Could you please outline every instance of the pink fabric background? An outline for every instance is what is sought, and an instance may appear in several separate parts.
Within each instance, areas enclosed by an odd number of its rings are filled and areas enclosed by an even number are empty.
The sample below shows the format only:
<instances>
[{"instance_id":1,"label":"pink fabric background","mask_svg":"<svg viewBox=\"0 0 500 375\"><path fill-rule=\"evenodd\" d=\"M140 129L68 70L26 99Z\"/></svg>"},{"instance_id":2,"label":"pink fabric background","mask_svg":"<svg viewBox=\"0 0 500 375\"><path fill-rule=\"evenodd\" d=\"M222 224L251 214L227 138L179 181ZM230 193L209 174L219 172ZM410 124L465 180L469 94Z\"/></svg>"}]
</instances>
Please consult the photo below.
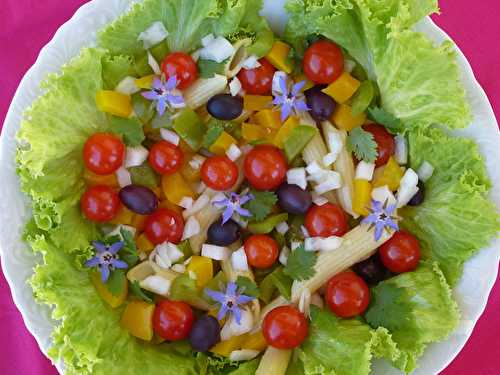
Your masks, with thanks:
<instances>
[{"instance_id":1,"label":"pink fabric background","mask_svg":"<svg viewBox=\"0 0 500 375\"><path fill-rule=\"evenodd\" d=\"M2 123L19 82L28 68L34 63L39 51L52 37L57 28L69 19L72 15L87 0L1 0L0 9L0 126ZM498 18L500 11L498 0L483 0L472 2L465 0L440 0L442 15L433 17L435 21L456 41L468 58L474 69L476 76L488 95L498 118L500 113L500 77L498 71L500 64L500 54L498 50L498 39L500 35L500 25ZM39 350L35 341L26 329L21 316L13 303L8 286L1 271L0 274L0 375L53 375L58 374L55 369ZM500 287L497 279L497 284L491 295L487 309L479 321L470 339L464 349L454 361L442 374L447 375L489 375L498 374L500 370L500 347L497 342L500 331Z\"/></svg>"}]
</instances>

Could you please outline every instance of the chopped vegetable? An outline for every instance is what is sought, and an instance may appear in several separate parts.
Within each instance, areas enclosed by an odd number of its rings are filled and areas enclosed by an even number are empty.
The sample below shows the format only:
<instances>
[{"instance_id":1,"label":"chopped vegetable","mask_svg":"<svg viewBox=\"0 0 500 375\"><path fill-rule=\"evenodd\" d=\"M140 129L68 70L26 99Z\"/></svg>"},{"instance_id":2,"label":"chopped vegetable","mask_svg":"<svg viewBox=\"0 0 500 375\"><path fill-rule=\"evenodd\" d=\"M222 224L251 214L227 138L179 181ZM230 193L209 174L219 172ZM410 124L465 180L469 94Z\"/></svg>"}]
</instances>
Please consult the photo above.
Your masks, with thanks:
<instances>
[{"instance_id":1,"label":"chopped vegetable","mask_svg":"<svg viewBox=\"0 0 500 375\"><path fill-rule=\"evenodd\" d=\"M223 131L216 140L210 147L209 150L213 153L217 155L225 155L226 153L232 145L237 144L237 141L230 135L227 132Z\"/></svg>"},{"instance_id":2,"label":"chopped vegetable","mask_svg":"<svg viewBox=\"0 0 500 375\"><path fill-rule=\"evenodd\" d=\"M131 102L131 98L129 95L125 95L118 92L105 90L101 90L96 93L96 104L100 111L104 112L120 117L124 118L128 118L131 114L133 110Z\"/></svg>"},{"instance_id":3,"label":"chopped vegetable","mask_svg":"<svg viewBox=\"0 0 500 375\"><path fill-rule=\"evenodd\" d=\"M266 59L274 65L278 70L283 71L288 74L292 73L293 67L290 62L288 57L290 52L290 46L287 44L279 40L276 40L270 52L266 55Z\"/></svg>"},{"instance_id":4,"label":"chopped vegetable","mask_svg":"<svg viewBox=\"0 0 500 375\"><path fill-rule=\"evenodd\" d=\"M213 278L213 260L205 256L201 256L193 255L187 267L188 272L193 272L196 276L196 283L199 288L206 286L209 281Z\"/></svg>"},{"instance_id":5,"label":"chopped vegetable","mask_svg":"<svg viewBox=\"0 0 500 375\"><path fill-rule=\"evenodd\" d=\"M299 126L299 122L298 118L292 116L287 119L278 131L273 141L274 144L278 147L283 148L284 144L284 142L289 136L296 127Z\"/></svg>"},{"instance_id":6,"label":"chopped vegetable","mask_svg":"<svg viewBox=\"0 0 500 375\"><path fill-rule=\"evenodd\" d=\"M162 188L163 192L169 201L174 204L179 205L184 197L190 197L194 198L195 194L190 187L183 177L179 171L169 175L162 175Z\"/></svg>"},{"instance_id":7,"label":"chopped vegetable","mask_svg":"<svg viewBox=\"0 0 500 375\"><path fill-rule=\"evenodd\" d=\"M391 157L386 165L382 167L381 166L382 170L375 175L373 182L373 187L377 187L388 186L391 191L396 191L400 185L402 179L404 174L404 169L400 167L393 157Z\"/></svg>"},{"instance_id":8,"label":"chopped vegetable","mask_svg":"<svg viewBox=\"0 0 500 375\"><path fill-rule=\"evenodd\" d=\"M299 155L311 140L318 132L315 128L308 126L299 125L292 130L288 136L284 139L283 143L283 147L288 160L291 161L298 155Z\"/></svg>"},{"instance_id":9,"label":"chopped vegetable","mask_svg":"<svg viewBox=\"0 0 500 375\"><path fill-rule=\"evenodd\" d=\"M350 106L345 104L339 104L336 108L331 118L331 120L339 129L349 131L364 124L366 119L366 114L362 113L354 115Z\"/></svg>"},{"instance_id":10,"label":"chopped vegetable","mask_svg":"<svg viewBox=\"0 0 500 375\"><path fill-rule=\"evenodd\" d=\"M131 301L126 307L121 318L121 326L127 330L132 335L146 341L151 341L153 337L153 316L155 309L155 305L142 301Z\"/></svg>"},{"instance_id":11,"label":"chopped vegetable","mask_svg":"<svg viewBox=\"0 0 500 375\"><path fill-rule=\"evenodd\" d=\"M352 130L349 134L347 141L347 146L349 150L353 152L359 160L362 160L368 163L373 163L377 158L377 145L372 134L359 127Z\"/></svg>"},{"instance_id":12,"label":"chopped vegetable","mask_svg":"<svg viewBox=\"0 0 500 375\"><path fill-rule=\"evenodd\" d=\"M243 103L243 108L248 111L258 111L263 110L270 107L272 104L272 100L273 100L272 96L252 95L246 95L243 97L244 105Z\"/></svg>"},{"instance_id":13,"label":"chopped vegetable","mask_svg":"<svg viewBox=\"0 0 500 375\"><path fill-rule=\"evenodd\" d=\"M202 122L196 113L192 109L186 108L175 118L173 124L173 128L182 139L195 151L199 150L202 144L206 129Z\"/></svg>"},{"instance_id":14,"label":"chopped vegetable","mask_svg":"<svg viewBox=\"0 0 500 375\"><path fill-rule=\"evenodd\" d=\"M275 110L271 109L263 109L256 113L254 116L255 119L261 126L273 129L279 129L282 124L281 121L279 112Z\"/></svg>"},{"instance_id":15,"label":"chopped vegetable","mask_svg":"<svg viewBox=\"0 0 500 375\"><path fill-rule=\"evenodd\" d=\"M306 251L303 245L302 245L297 248L292 250L288 258L287 264L284 269L284 274L290 277L295 280L306 280L311 278L315 273L314 267L317 261L316 253Z\"/></svg>"},{"instance_id":16,"label":"chopped vegetable","mask_svg":"<svg viewBox=\"0 0 500 375\"><path fill-rule=\"evenodd\" d=\"M251 233L258 234L265 234L269 233L280 223L287 220L289 214L285 213L280 214L272 215L260 222L252 222L248 224L248 229Z\"/></svg>"},{"instance_id":17,"label":"chopped vegetable","mask_svg":"<svg viewBox=\"0 0 500 375\"><path fill-rule=\"evenodd\" d=\"M354 78L347 72L343 72L338 79L337 79L326 88L322 90L322 91L330 96L338 103L344 103L353 96L356 91L357 91L361 84L358 80Z\"/></svg>"}]
</instances>

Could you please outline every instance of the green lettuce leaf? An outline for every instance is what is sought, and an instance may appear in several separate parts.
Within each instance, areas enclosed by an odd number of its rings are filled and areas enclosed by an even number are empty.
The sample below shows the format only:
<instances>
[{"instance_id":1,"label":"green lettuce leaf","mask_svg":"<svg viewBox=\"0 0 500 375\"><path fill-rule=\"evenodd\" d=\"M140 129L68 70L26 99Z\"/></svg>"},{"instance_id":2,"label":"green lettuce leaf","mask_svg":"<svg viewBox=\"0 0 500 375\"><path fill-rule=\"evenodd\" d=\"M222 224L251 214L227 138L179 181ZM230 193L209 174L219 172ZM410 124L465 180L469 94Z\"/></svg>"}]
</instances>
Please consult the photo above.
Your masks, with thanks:
<instances>
[{"instance_id":1,"label":"green lettuce leaf","mask_svg":"<svg viewBox=\"0 0 500 375\"><path fill-rule=\"evenodd\" d=\"M402 274L382 282L372 289L372 298L370 306L365 315L366 320L374 327L384 327L388 329L402 354L399 358L393 359L393 363L403 371L410 372L416 367L416 361L422 354L427 344L445 339L457 326L459 321L459 314L457 304L452 298L451 291L437 263L432 262L422 262L415 271Z\"/></svg>"},{"instance_id":2,"label":"green lettuce leaf","mask_svg":"<svg viewBox=\"0 0 500 375\"><path fill-rule=\"evenodd\" d=\"M295 351L293 360L288 373L293 374L304 374L308 375L319 374L352 375L370 374L372 357L378 358L382 357L392 360L396 360L400 354L386 329L382 328L373 329L368 325L360 320L354 319L340 319L330 312L311 306L311 322L309 328L309 335L300 348Z\"/></svg>"},{"instance_id":3,"label":"green lettuce leaf","mask_svg":"<svg viewBox=\"0 0 500 375\"><path fill-rule=\"evenodd\" d=\"M129 56L120 55L116 56L108 56L110 55L104 57L102 61L103 71L102 75L104 82L104 88L110 90L114 90L119 83L127 76L136 76L136 72L134 66L134 59Z\"/></svg>"},{"instance_id":4,"label":"green lettuce leaf","mask_svg":"<svg viewBox=\"0 0 500 375\"><path fill-rule=\"evenodd\" d=\"M427 131L413 132L409 133L409 143L411 167L417 169L425 159L435 167L434 175L425 184L426 193L423 204L415 207L406 206L400 213L404 219L401 223L402 227L419 237L423 256L438 261L448 281L454 286L462 274L463 263L482 248L487 246L500 229L500 218L493 202L488 199L488 192L491 186L483 160L475 143L465 138L451 137L438 128L432 128Z\"/></svg>"},{"instance_id":5,"label":"green lettuce leaf","mask_svg":"<svg viewBox=\"0 0 500 375\"><path fill-rule=\"evenodd\" d=\"M427 37L412 30L411 27L424 16L437 10L437 0L339 0L334 2L329 0L290 0L287 7L291 17L285 35L286 39L294 45L300 54L305 48L310 35L320 34L335 41L341 46L365 68L370 78L377 82L380 91L382 107L404 122L407 128L414 128L436 124L442 124L452 128L462 128L468 125L471 117L455 56L452 43L446 42L436 47Z\"/></svg>"}]
</instances>

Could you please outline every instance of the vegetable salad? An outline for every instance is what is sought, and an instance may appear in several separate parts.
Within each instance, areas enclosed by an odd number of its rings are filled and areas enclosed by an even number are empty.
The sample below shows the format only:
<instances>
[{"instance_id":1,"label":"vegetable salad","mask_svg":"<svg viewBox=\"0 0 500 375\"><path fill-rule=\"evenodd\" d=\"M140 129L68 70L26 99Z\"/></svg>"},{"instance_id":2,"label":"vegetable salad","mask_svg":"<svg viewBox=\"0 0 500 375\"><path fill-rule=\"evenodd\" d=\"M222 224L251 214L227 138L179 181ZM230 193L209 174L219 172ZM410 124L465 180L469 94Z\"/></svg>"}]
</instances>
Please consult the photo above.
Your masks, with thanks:
<instances>
[{"instance_id":1,"label":"vegetable salad","mask_svg":"<svg viewBox=\"0 0 500 375\"><path fill-rule=\"evenodd\" d=\"M373 357L385 359L404 372L413 372L427 344L446 338L459 323L459 312L450 289L460 277L463 263L497 233L500 223L496 208L486 197L490 186L481 157L472 141L450 137L444 129L466 127L470 115L449 44L436 47L410 27L437 6L435 2L349 0L340 2L290 0L286 6L291 18L283 36L275 35L260 15L261 1L145 0L99 33L98 48L89 48L46 83L47 91L27 113L21 129L18 161L22 187L33 199L34 219L27 225L25 239L45 257L31 281L36 298L55 307L54 318L61 321L50 355L64 361L67 373L162 372L184 374L310 374L314 373L369 374Z\"/></svg>"}]
</instances>

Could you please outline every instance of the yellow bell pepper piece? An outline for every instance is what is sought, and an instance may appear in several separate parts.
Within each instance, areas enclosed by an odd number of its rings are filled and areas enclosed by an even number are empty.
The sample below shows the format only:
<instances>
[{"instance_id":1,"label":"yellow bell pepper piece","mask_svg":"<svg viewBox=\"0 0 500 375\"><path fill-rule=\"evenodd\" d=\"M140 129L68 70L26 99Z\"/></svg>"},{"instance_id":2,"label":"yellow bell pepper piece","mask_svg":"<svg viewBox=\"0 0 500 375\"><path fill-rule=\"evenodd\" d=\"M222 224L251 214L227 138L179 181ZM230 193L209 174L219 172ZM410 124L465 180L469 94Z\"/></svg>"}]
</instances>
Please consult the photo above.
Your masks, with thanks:
<instances>
[{"instance_id":1,"label":"yellow bell pepper piece","mask_svg":"<svg viewBox=\"0 0 500 375\"><path fill-rule=\"evenodd\" d=\"M112 187L118 187L118 184L117 179L115 174L105 175L98 175L94 173L87 169L85 169L84 172L83 177L88 186L104 185Z\"/></svg>"},{"instance_id":2,"label":"yellow bell pepper piece","mask_svg":"<svg viewBox=\"0 0 500 375\"><path fill-rule=\"evenodd\" d=\"M297 117L293 116L289 117L278 131L273 141L273 142L277 147L282 148L283 148L283 143L285 139L289 136L293 129L297 127L299 125L299 121Z\"/></svg>"},{"instance_id":3,"label":"yellow bell pepper piece","mask_svg":"<svg viewBox=\"0 0 500 375\"><path fill-rule=\"evenodd\" d=\"M153 337L153 316L155 308L155 304L150 304L144 301L131 301L126 307L121 318L121 326L127 330L132 335L146 341L151 341Z\"/></svg>"},{"instance_id":4,"label":"yellow bell pepper piece","mask_svg":"<svg viewBox=\"0 0 500 375\"><path fill-rule=\"evenodd\" d=\"M138 236L135 242L138 250L145 253L150 253L155 247L155 246L148 238L145 233L142 233L142 234Z\"/></svg>"},{"instance_id":5,"label":"yellow bell pepper piece","mask_svg":"<svg viewBox=\"0 0 500 375\"><path fill-rule=\"evenodd\" d=\"M265 109L256 113L253 118L258 124L264 127L272 129L279 129L282 123L280 113L281 112L270 109Z\"/></svg>"},{"instance_id":6,"label":"yellow bell pepper piece","mask_svg":"<svg viewBox=\"0 0 500 375\"><path fill-rule=\"evenodd\" d=\"M259 111L271 107L273 98L274 97L270 96L250 95L246 95L243 97L244 105L244 109L247 111Z\"/></svg>"},{"instance_id":7,"label":"yellow bell pepper piece","mask_svg":"<svg viewBox=\"0 0 500 375\"><path fill-rule=\"evenodd\" d=\"M140 88L143 89L150 89L152 86L153 81L156 76L157 75L148 75L135 80L135 85Z\"/></svg>"},{"instance_id":8,"label":"yellow bell pepper piece","mask_svg":"<svg viewBox=\"0 0 500 375\"><path fill-rule=\"evenodd\" d=\"M212 259L202 256L197 256L193 256L187 267L187 270L196 273L196 282L198 287L203 287L212 279L214 275L213 264Z\"/></svg>"},{"instance_id":9,"label":"yellow bell pepper piece","mask_svg":"<svg viewBox=\"0 0 500 375\"><path fill-rule=\"evenodd\" d=\"M242 126L242 137L245 141L249 142L266 139L268 137L268 133L266 129L267 128L261 127L263 126L247 123L243 123Z\"/></svg>"},{"instance_id":10,"label":"yellow bell pepper piece","mask_svg":"<svg viewBox=\"0 0 500 375\"><path fill-rule=\"evenodd\" d=\"M114 115L119 117L128 118L131 114L133 110L131 102L131 97L127 95L115 91L105 90L99 90L96 95L96 102L97 106L100 111Z\"/></svg>"},{"instance_id":11,"label":"yellow bell pepper piece","mask_svg":"<svg viewBox=\"0 0 500 375\"><path fill-rule=\"evenodd\" d=\"M189 163L189 159L188 159L181 169L180 172L185 179L189 182L194 183L199 182L201 178L200 173L200 169L193 168Z\"/></svg>"},{"instance_id":12,"label":"yellow bell pepper piece","mask_svg":"<svg viewBox=\"0 0 500 375\"><path fill-rule=\"evenodd\" d=\"M343 72L339 78L332 83L326 88L321 91L325 93L334 99L338 103L344 103L351 98L361 85L360 81L351 76L348 72Z\"/></svg>"},{"instance_id":13,"label":"yellow bell pepper piece","mask_svg":"<svg viewBox=\"0 0 500 375\"><path fill-rule=\"evenodd\" d=\"M275 67L279 70L286 72L284 73L290 74L293 70L293 66L291 62L288 58L291 47L287 44L281 41L277 40L273 45L272 49L265 58Z\"/></svg>"},{"instance_id":14,"label":"yellow bell pepper piece","mask_svg":"<svg viewBox=\"0 0 500 375\"><path fill-rule=\"evenodd\" d=\"M242 343L246 340L247 335L246 334L237 336L232 337L228 340L220 342L210 349L210 352L221 356L228 357L230 353L241 348Z\"/></svg>"},{"instance_id":15,"label":"yellow bell pepper piece","mask_svg":"<svg viewBox=\"0 0 500 375\"><path fill-rule=\"evenodd\" d=\"M176 212L180 214L182 214L183 208L171 202L167 199L161 201L158 207L160 208L164 208L169 209Z\"/></svg>"},{"instance_id":16,"label":"yellow bell pepper piece","mask_svg":"<svg viewBox=\"0 0 500 375\"><path fill-rule=\"evenodd\" d=\"M366 120L366 113L361 113L355 116L352 113L352 108L345 104L339 104L336 108L331 118L331 120L339 129L349 131L356 127L363 125Z\"/></svg>"},{"instance_id":17,"label":"yellow bell pepper piece","mask_svg":"<svg viewBox=\"0 0 500 375\"><path fill-rule=\"evenodd\" d=\"M221 134L214 143L210 146L209 151L217 155L225 155L226 151L229 149L232 144L237 144L237 141L231 135L224 131Z\"/></svg>"},{"instance_id":18,"label":"yellow bell pepper piece","mask_svg":"<svg viewBox=\"0 0 500 375\"><path fill-rule=\"evenodd\" d=\"M259 331L252 334L249 334L247 338L242 345L242 349L252 350L263 351L268 345L263 335L262 331Z\"/></svg>"},{"instance_id":19,"label":"yellow bell pepper piece","mask_svg":"<svg viewBox=\"0 0 500 375\"><path fill-rule=\"evenodd\" d=\"M373 182L373 187L381 187L387 185L391 191L395 191L399 188L400 182L404 174L404 168L400 167L393 157L390 157L386 165L382 168L382 172L375 174Z\"/></svg>"},{"instance_id":20,"label":"yellow bell pepper piece","mask_svg":"<svg viewBox=\"0 0 500 375\"><path fill-rule=\"evenodd\" d=\"M172 203L179 206L181 201L185 197L190 197L195 198L195 195L186 181L183 177L178 171L174 173L169 175L162 175L162 186L163 192L168 200Z\"/></svg>"},{"instance_id":21,"label":"yellow bell pepper piece","mask_svg":"<svg viewBox=\"0 0 500 375\"><path fill-rule=\"evenodd\" d=\"M133 212L126 208L127 207L122 206L119 212L116 217L112 220L110 222L111 224L120 225L132 225L134 215L135 215Z\"/></svg>"},{"instance_id":22,"label":"yellow bell pepper piece","mask_svg":"<svg viewBox=\"0 0 500 375\"><path fill-rule=\"evenodd\" d=\"M353 207L353 211L363 216L367 216L369 214L369 210L371 197L372 186L370 182L366 180L362 179L354 179L354 192Z\"/></svg>"},{"instance_id":23,"label":"yellow bell pepper piece","mask_svg":"<svg viewBox=\"0 0 500 375\"><path fill-rule=\"evenodd\" d=\"M115 308L119 307L123 304L127 297L128 291L128 283L125 277L123 280L122 292L118 295L113 295L102 281L101 276L99 272L91 272L91 280L97 292L103 301L105 301L110 307Z\"/></svg>"},{"instance_id":24,"label":"yellow bell pepper piece","mask_svg":"<svg viewBox=\"0 0 500 375\"><path fill-rule=\"evenodd\" d=\"M309 79L306 75L302 73L294 77L294 82L299 83L297 82L306 81L306 83L302 89L302 91L305 91L315 86L314 82L310 80Z\"/></svg>"},{"instance_id":25,"label":"yellow bell pepper piece","mask_svg":"<svg viewBox=\"0 0 500 375\"><path fill-rule=\"evenodd\" d=\"M131 225L136 228L138 232L142 232L144 230L145 222L147 218L147 215L143 215L135 214L132 219L132 221Z\"/></svg>"}]
</instances>

